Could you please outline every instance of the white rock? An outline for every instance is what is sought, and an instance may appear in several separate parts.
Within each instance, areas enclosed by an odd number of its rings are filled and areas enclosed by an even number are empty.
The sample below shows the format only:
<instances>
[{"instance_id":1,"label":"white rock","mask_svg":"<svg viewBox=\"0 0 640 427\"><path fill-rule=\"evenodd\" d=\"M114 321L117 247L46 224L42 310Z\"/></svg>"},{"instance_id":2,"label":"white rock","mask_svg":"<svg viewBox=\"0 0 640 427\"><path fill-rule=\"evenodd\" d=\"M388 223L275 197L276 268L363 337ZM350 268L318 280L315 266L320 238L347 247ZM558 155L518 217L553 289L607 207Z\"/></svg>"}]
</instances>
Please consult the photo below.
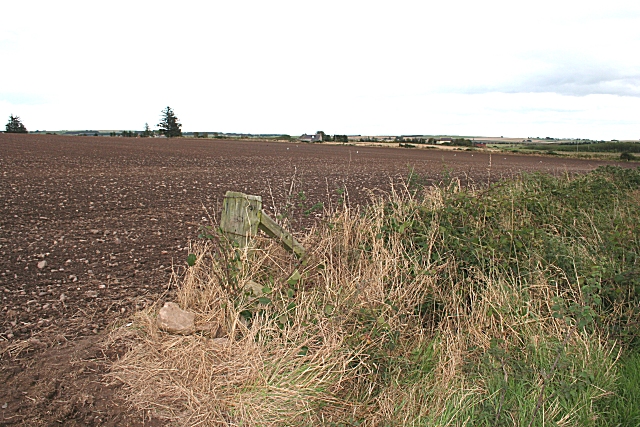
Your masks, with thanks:
<instances>
[{"instance_id":1,"label":"white rock","mask_svg":"<svg viewBox=\"0 0 640 427\"><path fill-rule=\"evenodd\" d=\"M195 314L181 309L176 303L171 302L167 302L161 309L158 314L157 321L157 326L161 329L171 333L186 334L193 332L194 326Z\"/></svg>"},{"instance_id":2,"label":"white rock","mask_svg":"<svg viewBox=\"0 0 640 427\"><path fill-rule=\"evenodd\" d=\"M46 267L47 266L47 262L46 260L42 260L37 263L37 267L38 269L42 269Z\"/></svg>"}]
</instances>

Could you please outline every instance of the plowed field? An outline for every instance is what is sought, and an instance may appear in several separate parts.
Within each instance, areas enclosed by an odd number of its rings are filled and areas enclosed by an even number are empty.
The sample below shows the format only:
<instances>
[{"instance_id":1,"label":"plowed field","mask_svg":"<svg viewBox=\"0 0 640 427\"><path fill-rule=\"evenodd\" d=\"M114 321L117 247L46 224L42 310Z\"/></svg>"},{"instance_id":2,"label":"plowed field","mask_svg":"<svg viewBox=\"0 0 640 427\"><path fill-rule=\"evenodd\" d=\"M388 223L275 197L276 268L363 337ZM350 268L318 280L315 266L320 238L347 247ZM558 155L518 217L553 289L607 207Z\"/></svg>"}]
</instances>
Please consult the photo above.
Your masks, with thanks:
<instances>
[{"instance_id":1,"label":"plowed field","mask_svg":"<svg viewBox=\"0 0 640 427\"><path fill-rule=\"evenodd\" d=\"M436 182L453 177L473 186L531 171L565 174L583 173L609 162L464 151L455 151L223 140L111 138L0 134L0 425L158 425L140 412L131 410L117 396L118 384L106 385L101 381L109 360L123 350L103 345L109 325L126 322L133 312L161 299L171 299L171 275L184 269L189 243L197 238L199 226L215 223L226 190L262 195L265 208L273 214L286 216L294 230L302 230L319 217L323 208L333 208L344 199L352 205L366 203L372 192L389 191L393 182L396 186L413 171L424 182Z\"/></svg>"}]
</instances>

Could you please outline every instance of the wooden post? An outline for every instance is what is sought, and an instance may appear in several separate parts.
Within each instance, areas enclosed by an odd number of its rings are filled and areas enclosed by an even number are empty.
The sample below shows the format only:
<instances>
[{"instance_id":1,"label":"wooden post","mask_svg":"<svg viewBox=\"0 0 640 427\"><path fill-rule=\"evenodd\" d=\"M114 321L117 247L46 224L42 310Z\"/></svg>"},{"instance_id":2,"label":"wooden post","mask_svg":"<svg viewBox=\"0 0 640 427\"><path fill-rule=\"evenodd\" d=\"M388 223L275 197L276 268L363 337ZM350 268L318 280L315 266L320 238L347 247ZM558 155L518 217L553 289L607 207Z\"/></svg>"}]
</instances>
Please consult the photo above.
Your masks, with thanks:
<instances>
[{"instance_id":1,"label":"wooden post","mask_svg":"<svg viewBox=\"0 0 640 427\"><path fill-rule=\"evenodd\" d=\"M242 193L237 192L227 191L224 198L221 219L221 230L228 236L230 240L235 241L241 248L249 245L251 238L257 234L258 226L260 222L260 214L262 207L262 200L260 196L247 195Z\"/></svg>"},{"instance_id":2,"label":"wooden post","mask_svg":"<svg viewBox=\"0 0 640 427\"><path fill-rule=\"evenodd\" d=\"M251 238L257 234L258 229L262 230L271 237L279 239L284 247L295 254L299 258L303 257L305 253L305 248L298 242L295 239L291 233L285 230L279 225L262 210L262 200L260 196L248 195L237 192L227 191L224 198L223 205L223 210L221 218L221 229L230 239L234 241L241 247L249 246Z\"/></svg>"}]
</instances>

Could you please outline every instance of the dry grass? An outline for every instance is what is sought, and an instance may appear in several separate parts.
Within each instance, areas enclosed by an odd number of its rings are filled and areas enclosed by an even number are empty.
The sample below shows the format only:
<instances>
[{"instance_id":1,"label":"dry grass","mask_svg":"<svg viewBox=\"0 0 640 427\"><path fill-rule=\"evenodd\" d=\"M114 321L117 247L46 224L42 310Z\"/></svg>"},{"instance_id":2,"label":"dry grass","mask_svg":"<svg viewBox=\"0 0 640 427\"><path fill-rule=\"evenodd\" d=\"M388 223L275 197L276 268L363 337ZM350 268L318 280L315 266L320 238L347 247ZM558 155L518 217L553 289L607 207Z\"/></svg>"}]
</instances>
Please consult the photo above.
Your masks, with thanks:
<instances>
[{"instance_id":1,"label":"dry grass","mask_svg":"<svg viewBox=\"0 0 640 427\"><path fill-rule=\"evenodd\" d=\"M311 252L302 264L272 241L258 239L252 251L237 252L240 259L233 259L233 251L212 241L194 243L192 250L198 258L183 278L177 298L181 308L196 312L196 324L205 325L216 322L222 326L222 338L201 333L182 337L158 331L155 321L158 305L136 315L132 326L114 331L131 341L131 350L113 366L111 377L123 382L129 401L179 425L238 425L253 426L312 425L469 425L485 412L493 414L488 425L527 425L545 378L541 373L558 354L558 347L567 332L566 323L551 316L550 300L561 292L540 274L528 282L503 272L498 265L464 278L458 276L455 258L432 264L429 257L418 259L403 239L403 230L379 237L391 215L401 224L419 204L425 209L438 210L443 206L442 190L431 188L419 203L401 190L363 210L345 208L334 216L329 224L313 229L300 239ZM596 366L608 378L613 378L611 350L597 336L574 333L566 346L567 375L573 375L586 365ZM545 396L546 418L561 425L580 425L584 407L564 407L559 394ZM522 410L515 410L506 389L519 374L516 361L532 367L522 394ZM422 250L430 251L439 238L437 228L426 225L428 246ZM264 287L263 300L242 288L251 280ZM286 281L296 269L302 275L298 281ZM591 389L594 400L608 391ZM486 409L486 402L499 402L498 408Z\"/></svg>"}]
</instances>

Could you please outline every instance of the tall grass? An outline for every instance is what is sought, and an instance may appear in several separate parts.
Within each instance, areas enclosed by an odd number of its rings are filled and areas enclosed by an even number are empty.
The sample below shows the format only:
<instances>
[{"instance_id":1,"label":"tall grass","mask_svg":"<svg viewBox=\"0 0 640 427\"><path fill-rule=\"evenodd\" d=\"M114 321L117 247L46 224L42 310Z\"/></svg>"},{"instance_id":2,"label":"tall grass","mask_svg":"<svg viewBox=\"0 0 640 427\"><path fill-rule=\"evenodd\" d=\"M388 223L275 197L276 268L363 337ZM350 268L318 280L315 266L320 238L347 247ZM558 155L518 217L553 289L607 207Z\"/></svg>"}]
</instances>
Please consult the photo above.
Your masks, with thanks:
<instances>
[{"instance_id":1,"label":"tall grass","mask_svg":"<svg viewBox=\"0 0 640 427\"><path fill-rule=\"evenodd\" d=\"M195 262L182 280L177 300L182 307L196 313L201 332L187 336L170 335L156 329L154 307L137 314L132 326L114 331L131 342L131 350L113 366L112 376L123 382L130 401L180 425L295 425L536 426L551 425L574 426L605 425L614 418L622 425L633 417L625 402L638 397L638 380L620 380L621 371L637 369L637 359L627 358L637 347L640 235L638 216L640 171L606 168L573 179L534 175L480 189L463 189L453 181L433 187L404 186L360 209L344 208L301 238L310 254L300 262L272 241L258 238L250 251L231 248L221 237L194 243ZM211 332L213 323L222 327L222 338ZM630 362L620 367L615 363L620 354Z\"/></svg>"}]
</instances>

